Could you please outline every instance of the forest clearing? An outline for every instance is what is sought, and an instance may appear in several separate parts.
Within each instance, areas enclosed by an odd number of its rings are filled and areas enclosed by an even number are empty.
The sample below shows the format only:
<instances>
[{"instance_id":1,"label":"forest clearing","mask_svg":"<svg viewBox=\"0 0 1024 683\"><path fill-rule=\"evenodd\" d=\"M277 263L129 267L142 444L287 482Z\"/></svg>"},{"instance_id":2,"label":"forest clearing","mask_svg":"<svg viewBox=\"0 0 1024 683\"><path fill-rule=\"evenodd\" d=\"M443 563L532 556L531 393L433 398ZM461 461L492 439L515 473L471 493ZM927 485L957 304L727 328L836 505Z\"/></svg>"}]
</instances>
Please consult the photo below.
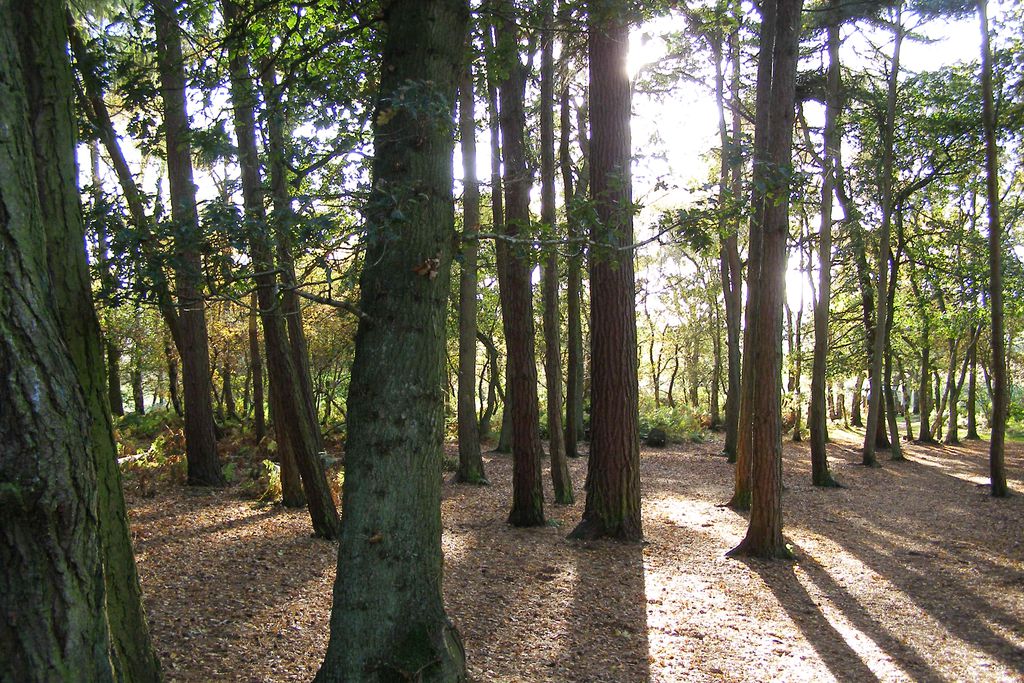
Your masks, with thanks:
<instances>
[{"instance_id":1,"label":"forest clearing","mask_svg":"<svg viewBox=\"0 0 1024 683\"><path fill-rule=\"evenodd\" d=\"M987 495L985 443L967 442L961 447L906 445L906 462L885 462L881 470L862 467L852 433L838 432L830 449L834 471L846 488L835 490L810 486L807 446L787 442L784 463L786 534L798 557L793 563L725 558L725 553L741 539L747 520L722 505L731 491L731 467L720 455L721 441L646 449L642 453L645 544L565 540L580 505L549 508L549 526L519 530L505 523L505 502L510 494L511 457L490 452L484 457L492 487L444 485L444 601L464 640L471 680L483 682L796 681L1007 681L1024 676L1024 496L998 504ZM165 487L153 497L129 496L129 511L150 626L168 681L307 681L317 672L325 647L337 545L310 537L309 519L300 510L255 506L232 489L217 491ZM1024 446L1010 443L1006 460L1011 472L1022 472ZM570 461L574 481L584 482L586 459Z\"/></svg>"},{"instance_id":2,"label":"forest clearing","mask_svg":"<svg viewBox=\"0 0 1024 683\"><path fill-rule=\"evenodd\" d=\"M0 683L131 683L311 680L315 683L1024 680L1024 4L1004 0L0 0Z\"/></svg>"}]
</instances>

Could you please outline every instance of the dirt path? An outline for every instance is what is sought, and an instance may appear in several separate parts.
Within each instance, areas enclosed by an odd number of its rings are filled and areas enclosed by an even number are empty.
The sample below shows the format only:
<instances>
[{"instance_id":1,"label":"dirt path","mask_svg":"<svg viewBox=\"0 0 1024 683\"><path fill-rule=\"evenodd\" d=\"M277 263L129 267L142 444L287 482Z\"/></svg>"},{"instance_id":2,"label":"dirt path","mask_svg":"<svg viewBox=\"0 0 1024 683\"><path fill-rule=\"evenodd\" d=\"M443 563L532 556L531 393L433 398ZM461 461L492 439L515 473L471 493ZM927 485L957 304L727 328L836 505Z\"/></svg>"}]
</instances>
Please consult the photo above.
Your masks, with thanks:
<instances>
[{"instance_id":1,"label":"dirt path","mask_svg":"<svg viewBox=\"0 0 1024 683\"><path fill-rule=\"evenodd\" d=\"M821 491L810 486L807 448L787 443L784 504L787 536L797 555L797 562L743 562L723 557L745 533L746 519L717 505L728 498L733 473L713 442L643 452L645 546L571 542L563 538L581 514L586 460L571 463L579 501L570 508L547 507L551 526L528 531L505 525L510 489L510 458L487 456L488 488L444 487L445 603L465 641L471 676L475 681L755 681L1024 680L1024 495L997 502L986 495L986 444L940 448L907 447L910 460L871 471L859 466L854 444L837 441L830 450L834 474L847 488ZM336 551L333 544L311 539L305 512L255 508L230 492L196 492L175 488L149 499L130 499L133 532L150 622L168 681L307 681L313 676L325 649ZM1024 492L1022 448L1013 444L1007 461L1012 490Z\"/></svg>"}]
</instances>

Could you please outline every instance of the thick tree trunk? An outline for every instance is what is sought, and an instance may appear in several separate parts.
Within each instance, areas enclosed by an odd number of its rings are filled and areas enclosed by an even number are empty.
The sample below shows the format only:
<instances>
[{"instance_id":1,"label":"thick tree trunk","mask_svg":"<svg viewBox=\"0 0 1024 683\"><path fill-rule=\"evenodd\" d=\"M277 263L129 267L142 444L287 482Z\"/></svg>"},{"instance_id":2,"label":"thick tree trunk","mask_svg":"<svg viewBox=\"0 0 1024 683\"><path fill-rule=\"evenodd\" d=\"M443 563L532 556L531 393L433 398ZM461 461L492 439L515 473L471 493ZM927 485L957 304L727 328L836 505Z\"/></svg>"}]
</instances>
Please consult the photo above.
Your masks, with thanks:
<instances>
[{"instance_id":1,"label":"thick tree trunk","mask_svg":"<svg viewBox=\"0 0 1024 683\"><path fill-rule=\"evenodd\" d=\"M836 487L837 483L829 470L827 453L826 386L829 332L829 314L831 298L832 232L835 174L835 164L842 133L839 123L839 116L842 105L841 65L839 55L840 31L837 0L830 4L831 15L828 22L827 43L829 62L826 77L825 125L823 133L824 147L820 209L821 219L818 246L818 291L813 313L814 339L808 422L812 471L812 485L822 487Z\"/></svg>"},{"instance_id":2,"label":"thick tree trunk","mask_svg":"<svg viewBox=\"0 0 1024 683\"><path fill-rule=\"evenodd\" d=\"M163 105L172 219L175 224L176 289L180 335L179 354L182 362L185 431L189 484L219 486L226 484L218 458L210 393L211 374L202 282L201 236L196 203L196 192L193 174L180 29L174 0L153 0L157 42L157 58Z\"/></svg>"},{"instance_id":3,"label":"thick tree trunk","mask_svg":"<svg viewBox=\"0 0 1024 683\"><path fill-rule=\"evenodd\" d=\"M508 521L515 526L536 526L544 523L541 471L542 448L539 430L538 399L531 266L527 256L518 254L518 250L506 246L507 266L499 269L499 282L507 352L506 381L509 400L513 459L513 499ZM498 49L510 57L511 63L506 65L506 76L500 86L500 118L505 197L505 234L513 239L528 229L530 222L529 198L531 174L526 162L524 102L526 71L518 56L519 32L511 3L501 2L503 19L497 27Z\"/></svg>"},{"instance_id":4,"label":"thick tree trunk","mask_svg":"<svg viewBox=\"0 0 1024 683\"><path fill-rule=\"evenodd\" d=\"M596 218L590 238L599 245L591 256L591 444L586 485L586 504L582 519L570 535L574 538L609 537L631 542L642 540L639 439L637 344L634 270L633 243L633 208L630 170L631 148L630 122L631 88L626 69L629 29L625 18L609 0L592 0L588 5L591 114L591 193Z\"/></svg>"},{"instance_id":5,"label":"thick tree trunk","mask_svg":"<svg viewBox=\"0 0 1024 683\"><path fill-rule=\"evenodd\" d=\"M77 188L71 75L65 50L67 25L62 2L44 0L0 7L0 120L9 123L0 139L0 241L13 247L0 265L0 383L4 397L21 397L0 401L0 440L6 447L0 462L0 480L8 483L2 496L5 520L0 538L0 594L5 595L5 618L0 628L0 659L10 680L50 680L60 671L81 680L157 681L160 674L143 613L116 458L99 328L92 302Z\"/></svg>"},{"instance_id":6,"label":"thick tree trunk","mask_svg":"<svg viewBox=\"0 0 1024 683\"><path fill-rule=\"evenodd\" d=\"M562 412L562 389L560 320L558 294L558 267L557 250L552 250L544 259L542 281L543 313L543 332L545 347L545 373L547 389L547 409L550 464L555 503L569 506L575 502L572 483L567 463ZM543 23L540 99L541 187L541 222L550 227L552 234L557 234L556 226L555 185L556 177L554 131L554 0L546 0L542 5Z\"/></svg>"},{"instance_id":7,"label":"thick tree trunk","mask_svg":"<svg viewBox=\"0 0 1024 683\"><path fill-rule=\"evenodd\" d=\"M455 477L456 481L477 484L488 484L482 460L476 410L477 306L478 275L477 268L478 234L480 230L480 197L477 177L475 108L473 84L472 51L468 50L468 60L459 83L459 127L463 165L463 236L459 286L458 389L457 407L459 464Z\"/></svg>"},{"instance_id":8,"label":"thick tree trunk","mask_svg":"<svg viewBox=\"0 0 1024 683\"><path fill-rule=\"evenodd\" d=\"M275 402L275 426L279 446L286 441L291 445L300 472L315 535L326 538L337 538L340 524L318 450L317 423L308 413L310 405L300 386L280 310L272 244L265 231L258 227L250 233L250 250L255 272L256 290L263 326L272 398ZM266 224L255 134L254 99L249 63L244 51L236 44L231 44L229 50L230 86L246 217L259 227ZM242 10L235 0L224 0L223 6L226 24L233 30L240 29Z\"/></svg>"},{"instance_id":9,"label":"thick tree trunk","mask_svg":"<svg viewBox=\"0 0 1024 683\"><path fill-rule=\"evenodd\" d=\"M766 0L762 6L762 42L770 35L774 36L771 62L770 97L756 99L769 108L765 115L756 114L756 121L769 127L761 158L755 157L755 164L769 165L766 175L768 191L754 196L763 205L763 234L758 282L759 294L756 305L752 343L746 356L754 358L752 409L752 471L753 485L750 520L746 536L730 554L774 558L791 556L782 536L781 475L781 417L780 392L782 321L788 216L789 179L784 171L792 162L792 135L794 114L795 82L802 0ZM759 68L758 91L764 89Z\"/></svg>"},{"instance_id":10,"label":"thick tree trunk","mask_svg":"<svg viewBox=\"0 0 1024 683\"><path fill-rule=\"evenodd\" d=\"M864 427L862 415L863 395L863 387L866 377L862 374L858 374L855 383L851 398L850 425L856 427Z\"/></svg>"},{"instance_id":11,"label":"thick tree trunk","mask_svg":"<svg viewBox=\"0 0 1024 683\"><path fill-rule=\"evenodd\" d=\"M367 315L359 323L349 396L343 524L327 655L315 680L319 683L350 681L414 681L452 683L466 680L464 648L457 632L444 613L441 591L443 560L441 545L441 463L444 433L443 378L446 348L445 333L452 250L455 237L452 191L452 113L464 49L468 6L460 0L396 0L388 5L375 131L372 193L366 207L367 228L372 236L397 235L397 240L372 239L360 281L360 308ZM402 106L401 93L411 82L430 89L422 94L445 108L428 114ZM396 221L391 217L399 207L406 220Z\"/></svg>"},{"instance_id":12,"label":"thick tree trunk","mask_svg":"<svg viewBox=\"0 0 1024 683\"><path fill-rule=\"evenodd\" d=\"M992 497L1006 497L1009 493L1006 481L1004 450L1008 400L1003 301L1003 276L1002 272L1003 230L1000 219L999 171L996 132L997 124L993 94L991 54L986 0L978 0L978 12L982 37L981 54L982 64L983 126L985 139L987 216L988 220L990 281L989 286L989 298L991 310L991 334L993 393L992 400L992 427L990 441L990 473L991 493Z\"/></svg>"}]
</instances>

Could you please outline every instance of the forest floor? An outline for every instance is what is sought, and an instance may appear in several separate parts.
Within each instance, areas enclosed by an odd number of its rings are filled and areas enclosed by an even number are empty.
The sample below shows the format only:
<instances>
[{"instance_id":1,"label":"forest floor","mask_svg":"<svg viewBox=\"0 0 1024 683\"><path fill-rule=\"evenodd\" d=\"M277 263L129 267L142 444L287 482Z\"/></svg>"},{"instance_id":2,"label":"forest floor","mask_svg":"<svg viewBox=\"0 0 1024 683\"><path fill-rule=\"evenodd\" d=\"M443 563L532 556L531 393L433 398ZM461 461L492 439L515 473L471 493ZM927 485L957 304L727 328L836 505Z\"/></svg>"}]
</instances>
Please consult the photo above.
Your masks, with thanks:
<instances>
[{"instance_id":1,"label":"forest floor","mask_svg":"<svg viewBox=\"0 0 1024 683\"><path fill-rule=\"evenodd\" d=\"M882 461L882 469L862 468L853 433L834 433L830 453L832 470L845 489L822 490L810 486L808 447L787 442L784 467L786 536L796 555L796 561L742 561L724 556L745 535L746 518L720 505L730 497L733 475L716 441L643 450L644 545L565 540L582 511L586 459L571 462L578 503L568 507L547 506L549 527L514 529L505 523L510 497L511 457L489 454L484 459L492 487L444 486L445 606L464 639L471 679L482 682L519 681L1000 681L1024 678L1024 446L1008 444L1007 463L1015 496L998 501L987 496L987 442L954 447L907 445L905 462ZM132 528L149 621L168 681L309 681L325 652L337 545L313 539L305 511L255 507L232 490L190 490L175 485L146 498L129 494Z\"/></svg>"}]
</instances>

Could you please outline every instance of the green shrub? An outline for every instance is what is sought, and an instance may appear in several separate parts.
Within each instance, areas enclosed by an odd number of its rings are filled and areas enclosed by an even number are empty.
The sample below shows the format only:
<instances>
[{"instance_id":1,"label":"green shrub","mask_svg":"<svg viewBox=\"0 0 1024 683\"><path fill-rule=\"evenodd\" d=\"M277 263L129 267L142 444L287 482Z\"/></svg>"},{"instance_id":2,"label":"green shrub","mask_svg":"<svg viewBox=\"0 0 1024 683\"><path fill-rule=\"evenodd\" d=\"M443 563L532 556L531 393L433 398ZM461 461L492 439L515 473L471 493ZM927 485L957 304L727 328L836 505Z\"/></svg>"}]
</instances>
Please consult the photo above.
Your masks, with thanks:
<instances>
[{"instance_id":1,"label":"green shrub","mask_svg":"<svg viewBox=\"0 0 1024 683\"><path fill-rule=\"evenodd\" d=\"M279 465L269 460L265 459L257 463L250 472L247 480L240 488L241 493L245 496L252 499L261 504L271 505L281 499L282 491Z\"/></svg>"},{"instance_id":2,"label":"green shrub","mask_svg":"<svg viewBox=\"0 0 1024 683\"><path fill-rule=\"evenodd\" d=\"M664 431L670 441L678 441L699 443L703 441L703 430L698 417L686 405L673 407L663 405L658 407L645 403L640 408L640 439L645 439L652 429L660 429Z\"/></svg>"}]
</instances>

